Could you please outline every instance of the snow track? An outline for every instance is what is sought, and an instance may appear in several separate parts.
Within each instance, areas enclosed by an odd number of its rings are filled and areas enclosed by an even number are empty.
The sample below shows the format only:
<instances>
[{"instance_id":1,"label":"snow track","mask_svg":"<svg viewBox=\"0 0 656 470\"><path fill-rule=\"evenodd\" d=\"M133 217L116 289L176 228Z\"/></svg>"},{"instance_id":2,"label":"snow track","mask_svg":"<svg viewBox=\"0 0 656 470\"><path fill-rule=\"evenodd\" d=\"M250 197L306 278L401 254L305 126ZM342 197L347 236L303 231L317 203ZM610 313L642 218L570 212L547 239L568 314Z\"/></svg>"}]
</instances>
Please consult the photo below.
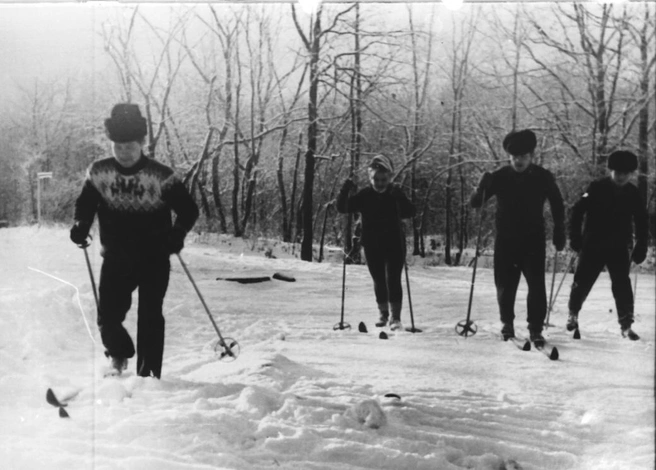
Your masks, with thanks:
<instances>
[{"instance_id":1,"label":"snow track","mask_svg":"<svg viewBox=\"0 0 656 470\"><path fill-rule=\"evenodd\" d=\"M100 380L104 359L95 326L95 308L82 253L68 241L65 229L31 227L0 230L2 264L0 296L0 459L5 469L75 468L114 469L410 469L547 470L652 469L654 460L654 277L646 274L639 279L636 330L643 338L635 344L620 338L606 275L602 275L581 312L582 341L574 341L564 327L567 296L565 285L545 336L562 351L560 361L550 361L536 351L524 352L500 341L492 271L479 269L472 318L479 326L478 334L467 339L457 336L452 327L465 316L471 270L464 268L410 268L415 322L425 333L393 332L388 341L379 341L371 282L365 266L347 266L346 319L354 330L332 331L340 312L341 264L304 263L274 251L278 259L265 259L239 241L223 237L208 244L189 244L182 254L224 335L238 339L242 356L230 363L216 361L212 349L217 337L180 265L172 258L171 284L165 303L167 331L162 381L134 376L134 358L125 377ZM297 281L245 285L215 280L222 275L270 275L280 270L293 273ZM80 392L67 407L71 420L60 419L43 397L48 386L64 394ZM79 287L83 309L98 344L92 344L70 287L27 269L28 265L56 275ZM518 334L526 334L524 321L525 287L522 282L516 305ZM125 325L134 336L136 314L131 310ZM91 260L97 274L101 260L94 245ZM367 323L369 334L357 332L359 321ZM383 396L391 391L400 395L400 400Z\"/></svg>"}]
</instances>

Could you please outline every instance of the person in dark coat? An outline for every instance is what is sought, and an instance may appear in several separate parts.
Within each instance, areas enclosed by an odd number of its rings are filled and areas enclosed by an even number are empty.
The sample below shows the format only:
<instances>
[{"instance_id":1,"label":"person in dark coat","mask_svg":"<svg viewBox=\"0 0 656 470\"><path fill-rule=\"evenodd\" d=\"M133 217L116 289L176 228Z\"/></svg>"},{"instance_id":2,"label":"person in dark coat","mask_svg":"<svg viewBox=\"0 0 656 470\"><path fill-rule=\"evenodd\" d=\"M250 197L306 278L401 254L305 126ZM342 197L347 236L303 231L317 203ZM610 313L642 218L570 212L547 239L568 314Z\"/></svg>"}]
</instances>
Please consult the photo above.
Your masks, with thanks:
<instances>
[{"instance_id":1,"label":"person in dark coat","mask_svg":"<svg viewBox=\"0 0 656 470\"><path fill-rule=\"evenodd\" d=\"M399 186L390 183L393 170L392 160L382 155L377 155L371 161L368 168L370 185L354 194L356 187L352 179L347 179L340 191L337 202L337 210L341 213L359 212L361 216L361 243L364 249L366 262L374 284L374 292L380 316L376 326L386 326L391 311L392 315L390 326L393 330L401 328L401 315L403 291L401 279L406 255L405 240L401 220L413 217L416 210Z\"/></svg>"},{"instance_id":2,"label":"person in dark coat","mask_svg":"<svg viewBox=\"0 0 656 470\"><path fill-rule=\"evenodd\" d=\"M118 104L113 107L110 118L105 120L106 133L112 144L113 156L92 163L88 169L81 193L75 203L74 224L70 231L70 239L80 247L88 246L89 231L97 214L103 260L99 285L99 304L97 321L106 355L111 360L112 374L119 374L127 368L128 359L136 355L132 339L122 324L131 305L133 290L139 289L137 345L137 372L139 376L161 378L165 325L162 307L169 280L170 265L169 256L182 250L186 234L193 226L199 215L198 207L180 180L171 168L144 155L142 150L147 132L146 122L136 104ZM172 212L177 216L172 223Z\"/></svg>"},{"instance_id":3,"label":"person in dark coat","mask_svg":"<svg viewBox=\"0 0 656 470\"><path fill-rule=\"evenodd\" d=\"M503 147L510 157L510 164L491 173L485 172L470 201L473 208L481 207L489 198L496 196L497 203L496 218L496 236L494 250L494 275L502 327L501 332L505 340L514 337L514 305L521 274L525 277L528 286L527 317L530 338L538 345L544 342L542 331L547 308L545 281L545 223L543 213L545 201L549 202L554 223L553 243L557 251L563 250L566 243L563 199L551 172L533 163L536 135L530 130L512 131L504 138Z\"/></svg>"},{"instance_id":4,"label":"person in dark coat","mask_svg":"<svg viewBox=\"0 0 656 470\"><path fill-rule=\"evenodd\" d=\"M621 150L612 153L608 159L609 176L593 181L573 208L570 220L569 231L571 248L579 254L579 258L569 299L569 314L567 328L570 331L578 329L578 316L583 304L602 269L606 266L609 273L622 335L637 341L640 337L630 328L634 320L634 301L630 278L631 261L637 264L643 263L647 255L648 233L648 219L646 207L636 186L630 182L632 174L637 170L638 162L637 156L630 152ZM633 228L635 224L636 242L633 247Z\"/></svg>"}]
</instances>

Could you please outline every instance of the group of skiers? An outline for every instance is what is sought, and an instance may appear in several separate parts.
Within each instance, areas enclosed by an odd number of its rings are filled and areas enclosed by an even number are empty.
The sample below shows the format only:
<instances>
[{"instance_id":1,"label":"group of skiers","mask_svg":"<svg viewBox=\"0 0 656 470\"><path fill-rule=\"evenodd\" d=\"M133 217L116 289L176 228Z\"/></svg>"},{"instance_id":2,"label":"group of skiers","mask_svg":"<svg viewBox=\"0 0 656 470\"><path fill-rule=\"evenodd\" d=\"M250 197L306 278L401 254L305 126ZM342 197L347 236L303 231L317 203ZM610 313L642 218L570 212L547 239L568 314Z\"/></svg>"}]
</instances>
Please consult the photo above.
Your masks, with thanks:
<instances>
[{"instance_id":1,"label":"group of skiers","mask_svg":"<svg viewBox=\"0 0 656 470\"><path fill-rule=\"evenodd\" d=\"M105 124L107 136L112 142L113 156L91 163L75 207L75 222L70 232L70 239L80 247L88 246L89 231L97 214L103 258L99 287L98 325L106 355L117 374L126 369L128 359L135 355L134 343L122 324L130 307L133 290L139 289L137 345L137 375L161 378L165 323L162 307L168 285L170 268L169 255L181 252L185 237L198 218L199 208L172 169L146 156L142 151L147 133L146 122L137 105L121 103L114 106ZM494 250L494 275L504 340L514 337L514 305L521 273L528 284L527 317L530 339L537 345L544 342L542 331L547 310L545 279L546 239L543 212L545 201L549 201L553 222L553 246L561 252L566 244L565 209L560 191L552 173L533 162L537 136L532 130L511 131L503 140L503 147L510 157L509 164L491 173L485 172L469 202L473 208L481 207L496 195L496 234ZM619 150L608 157L609 176L594 181L573 208L569 223L570 246L579 256L569 300L568 330L578 329L578 314L601 270L606 267L610 275L622 335L633 340L640 339L631 327L634 320L634 298L629 274L632 262L639 264L646 259L648 236L647 210L636 187L629 181L639 165L633 152ZM352 179L347 179L338 195L337 206L340 213L359 213L361 217L361 242L372 279L379 316L377 325L400 329L403 293L401 280L406 254L406 245L401 220L414 217L415 209L400 187L392 182L395 167L388 156L376 155L368 165L369 185L357 192Z\"/></svg>"}]
</instances>

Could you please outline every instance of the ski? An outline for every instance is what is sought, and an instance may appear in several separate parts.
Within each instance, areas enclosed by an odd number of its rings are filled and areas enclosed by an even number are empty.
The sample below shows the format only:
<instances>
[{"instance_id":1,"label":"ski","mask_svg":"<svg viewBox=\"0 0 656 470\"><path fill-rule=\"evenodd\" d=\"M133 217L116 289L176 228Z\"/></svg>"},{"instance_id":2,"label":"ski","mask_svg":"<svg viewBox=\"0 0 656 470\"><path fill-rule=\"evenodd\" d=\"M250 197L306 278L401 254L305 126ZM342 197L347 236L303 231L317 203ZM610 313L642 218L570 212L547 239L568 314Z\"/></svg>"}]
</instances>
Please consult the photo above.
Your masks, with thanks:
<instances>
[{"instance_id":1,"label":"ski","mask_svg":"<svg viewBox=\"0 0 656 470\"><path fill-rule=\"evenodd\" d=\"M540 341L538 342L534 342L535 348L539 351L546 355L550 360L559 360L559 351L555 346L551 346L547 341Z\"/></svg>"},{"instance_id":2,"label":"ski","mask_svg":"<svg viewBox=\"0 0 656 470\"><path fill-rule=\"evenodd\" d=\"M577 327L574 331L573 335L573 339L578 340L582 339L581 338L580 332L578 328Z\"/></svg>"},{"instance_id":3,"label":"ski","mask_svg":"<svg viewBox=\"0 0 656 470\"><path fill-rule=\"evenodd\" d=\"M523 351L530 351L531 347L531 344L529 340L521 338L515 337L510 337L506 339L504 337L504 341L509 341L519 349Z\"/></svg>"}]
</instances>

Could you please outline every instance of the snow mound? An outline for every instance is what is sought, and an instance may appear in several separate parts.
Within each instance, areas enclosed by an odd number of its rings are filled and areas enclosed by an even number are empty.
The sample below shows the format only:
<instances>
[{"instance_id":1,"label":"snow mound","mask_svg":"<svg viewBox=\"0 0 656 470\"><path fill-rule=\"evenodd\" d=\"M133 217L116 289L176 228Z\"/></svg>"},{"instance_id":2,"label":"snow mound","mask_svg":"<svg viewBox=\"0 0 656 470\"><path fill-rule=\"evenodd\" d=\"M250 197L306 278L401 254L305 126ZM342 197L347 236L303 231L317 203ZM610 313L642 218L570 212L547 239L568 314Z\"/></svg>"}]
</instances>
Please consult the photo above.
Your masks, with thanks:
<instances>
[{"instance_id":1,"label":"snow mound","mask_svg":"<svg viewBox=\"0 0 656 470\"><path fill-rule=\"evenodd\" d=\"M383 427L387 423L387 419L385 413L378 402L372 399L366 399L355 404L346 411L346 416L354 419L365 426L373 429L377 429Z\"/></svg>"}]
</instances>

